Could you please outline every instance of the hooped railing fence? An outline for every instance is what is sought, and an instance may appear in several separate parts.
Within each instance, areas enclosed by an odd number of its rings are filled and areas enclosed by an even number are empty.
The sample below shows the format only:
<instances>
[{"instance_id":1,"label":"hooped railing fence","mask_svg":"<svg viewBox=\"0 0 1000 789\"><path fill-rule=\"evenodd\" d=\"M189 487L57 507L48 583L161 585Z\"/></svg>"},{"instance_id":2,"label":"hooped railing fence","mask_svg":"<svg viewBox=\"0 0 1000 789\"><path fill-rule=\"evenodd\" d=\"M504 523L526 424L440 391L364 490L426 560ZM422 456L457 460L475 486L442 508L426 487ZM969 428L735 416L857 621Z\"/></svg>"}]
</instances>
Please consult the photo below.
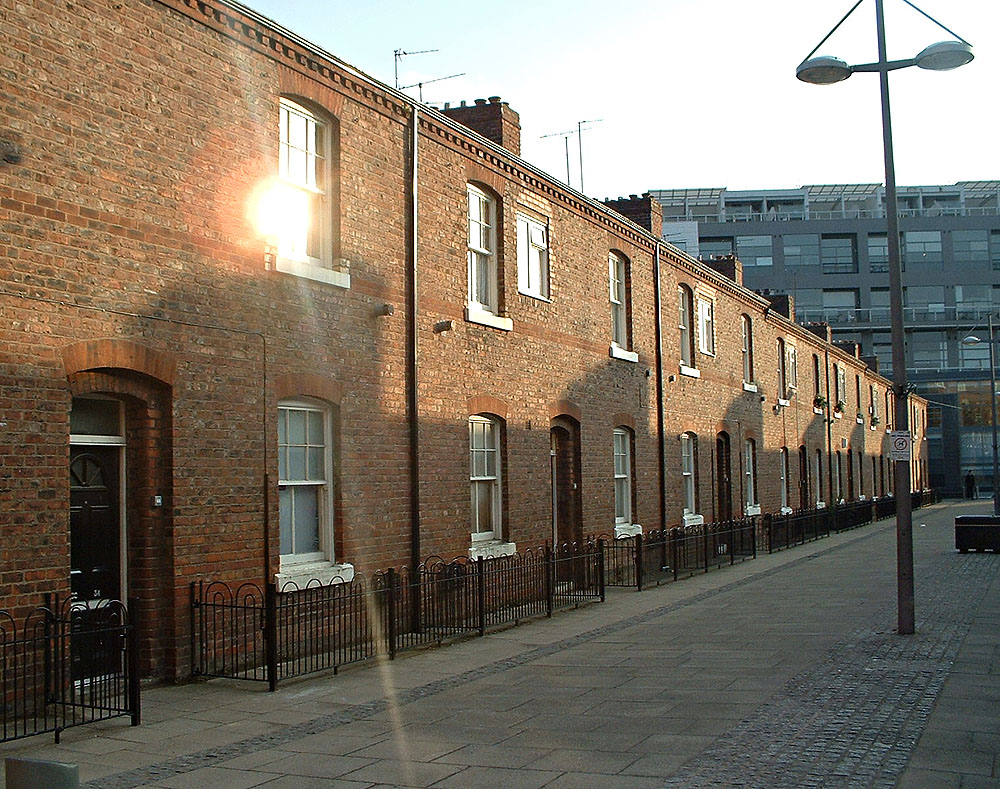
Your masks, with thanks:
<instances>
[{"instance_id":1,"label":"hooped railing fence","mask_svg":"<svg viewBox=\"0 0 1000 789\"><path fill-rule=\"evenodd\" d=\"M19 618L6 611L0 611L0 742L46 733L54 733L57 744L64 729L120 716L130 716L132 725L140 724L140 705L137 636L137 607L134 600L127 607L119 601L105 600L89 605L46 593L43 604Z\"/></svg>"},{"instance_id":2,"label":"hooped railing fence","mask_svg":"<svg viewBox=\"0 0 1000 789\"><path fill-rule=\"evenodd\" d=\"M378 656L394 658L398 653L468 635L484 635L490 629L604 599L604 550L599 540L489 558L444 560L434 556L414 570L396 569L324 584L265 586L249 583L233 586L221 581L192 583L190 590L192 675L266 682L272 690L280 680L332 669Z\"/></svg>"},{"instance_id":3,"label":"hooped railing fence","mask_svg":"<svg viewBox=\"0 0 1000 789\"><path fill-rule=\"evenodd\" d=\"M756 557L758 551L771 553L895 515L895 497L887 496L841 504L834 507L796 510L783 514L769 514L737 520L662 529L632 536L604 540L606 586L629 587L640 589L688 577L694 574ZM911 493L912 509L937 502L934 490L922 490Z\"/></svg>"},{"instance_id":4,"label":"hooped railing fence","mask_svg":"<svg viewBox=\"0 0 1000 789\"><path fill-rule=\"evenodd\" d=\"M739 520L675 527L604 541L605 561L605 579L608 586L633 587L641 589L648 585L657 585L721 566L757 557L756 525L752 517Z\"/></svg>"},{"instance_id":5,"label":"hooped railing fence","mask_svg":"<svg viewBox=\"0 0 1000 789\"><path fill-rule=\"evenodd\" d=\"M764 544L760 548L770 553L864 525L893 516L896 512L896 500L892 495L844 503L830 508L802 509L780 514L769 513L762 516L761 535ZM921 490L911 493L911 507L915 510L938 501L934 490Z\"/></svg>"}]
</instances>

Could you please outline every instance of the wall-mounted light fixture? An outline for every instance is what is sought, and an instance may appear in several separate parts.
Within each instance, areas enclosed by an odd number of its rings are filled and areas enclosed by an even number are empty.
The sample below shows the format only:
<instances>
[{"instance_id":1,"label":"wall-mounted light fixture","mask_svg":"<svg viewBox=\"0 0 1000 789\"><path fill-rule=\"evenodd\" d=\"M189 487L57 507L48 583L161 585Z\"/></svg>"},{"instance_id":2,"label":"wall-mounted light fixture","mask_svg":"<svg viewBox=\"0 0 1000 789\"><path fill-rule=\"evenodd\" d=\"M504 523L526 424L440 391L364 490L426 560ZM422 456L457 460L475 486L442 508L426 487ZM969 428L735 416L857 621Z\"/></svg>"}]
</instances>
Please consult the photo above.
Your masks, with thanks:
<instances>
[{"instance_id":1,"label":"wall-mounted light fixture","mask_svg":"<svg viewBox=\"0 0 1000 789\"><path fill-rule=\"evenodd\" d=\"M378 310L377 315L385 317L392 316L395 311L394 305L390 303L384 303Z\"/></svg>"},{"instance_id":2,"label":"wall-mounted light fixture","mask_svg":"<svg viewBox=\"0 0 1000 789\"><path fill-rule=\"evenodd\" d=\"M454 329L454 321L449 319L450 320L442 320L435 323L433 329L434 333L443 333Z\"/></svg>"}]
</instances>

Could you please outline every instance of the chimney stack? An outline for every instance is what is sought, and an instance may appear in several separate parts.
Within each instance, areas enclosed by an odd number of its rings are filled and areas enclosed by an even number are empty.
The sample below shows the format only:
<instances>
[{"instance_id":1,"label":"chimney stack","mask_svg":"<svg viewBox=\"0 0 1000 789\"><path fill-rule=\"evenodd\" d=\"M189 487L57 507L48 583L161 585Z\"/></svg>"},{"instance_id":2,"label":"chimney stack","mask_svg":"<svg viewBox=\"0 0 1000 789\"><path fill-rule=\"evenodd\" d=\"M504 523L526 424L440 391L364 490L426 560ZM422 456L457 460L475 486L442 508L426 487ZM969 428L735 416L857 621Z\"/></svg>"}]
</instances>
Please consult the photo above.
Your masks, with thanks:
<instances>
[{"instance_id":1,"label":"chimney stack","mask_svg":"<svg viewBox=\"0 0 1000 789\"><path fill-rule=\"evenodd\" d=\"M604 199L605 205L658 237L662 236L662 209L658 201L647 192L640 196L634 194L627 198L619 198L615 200Z\"/></svg>"},{"instance_id":2,"label":"chimney stack","mask_svg":"<svg viewBox=\"0 0 1000 789\"><path fill-rule=\"evenodd\" d=\"M468 105L463 100L459 106L450 106L446 104L443 113L490 140L500 145L515 155L520 156L520 129L519 114L510 108L507 102L502 102L499 96L492 96L487 99L476 99L473 105Z\"/></svg>"}]
</instances>

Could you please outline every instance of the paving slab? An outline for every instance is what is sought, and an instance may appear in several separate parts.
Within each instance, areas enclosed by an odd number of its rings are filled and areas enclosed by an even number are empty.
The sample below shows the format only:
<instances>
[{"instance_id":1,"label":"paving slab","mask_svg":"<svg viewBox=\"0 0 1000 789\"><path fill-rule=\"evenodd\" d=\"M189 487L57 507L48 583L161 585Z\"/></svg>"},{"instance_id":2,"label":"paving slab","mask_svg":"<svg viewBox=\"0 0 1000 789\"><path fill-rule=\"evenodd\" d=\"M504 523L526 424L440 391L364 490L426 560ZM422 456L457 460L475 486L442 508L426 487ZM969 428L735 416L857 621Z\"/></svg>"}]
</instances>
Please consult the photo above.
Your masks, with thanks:
<instances>
[{"instance_id":1,"label":"paving slab","mask_svg":"<svg viewBox=\"0 0 1000 789\"><path fill-rule=\"evenodd\" d=\"M198 787L545 786L555 787L738 786L996 786L1000 738L1000 556L954 552L953 517L975 511L978 504L949 502L919 511L914 535L917 590L917 635L895 636L894 530L890 520L646 591L610 589L607 602L393 661L280 685L273 695L259 686L219 680L143 691L145 725L137 729L117 720L66 731L59 747L42 737L0 745L0 754L78 762L87 787Z\"/></svg>"}]
</instances>

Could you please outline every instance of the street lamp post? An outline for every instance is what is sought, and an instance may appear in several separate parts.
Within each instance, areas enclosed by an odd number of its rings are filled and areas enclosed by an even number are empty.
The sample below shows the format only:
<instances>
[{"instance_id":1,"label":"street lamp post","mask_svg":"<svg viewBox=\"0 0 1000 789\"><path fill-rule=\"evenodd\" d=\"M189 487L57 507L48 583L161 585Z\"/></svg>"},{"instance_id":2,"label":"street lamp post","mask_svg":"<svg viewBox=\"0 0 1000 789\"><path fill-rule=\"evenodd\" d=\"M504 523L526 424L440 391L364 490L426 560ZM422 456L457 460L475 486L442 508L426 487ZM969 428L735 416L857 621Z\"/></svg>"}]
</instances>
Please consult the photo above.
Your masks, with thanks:
<instances>
[{"instance_id":1,"label":"street lamp post","mask_svg":"<svg viewBox=\"0 0 1000 789\"><path fill-rule=\"evenodd\" d=\"M988 318L990 381L991 418L992 432L992 462L993 512L994 516L1000 516L1000 463L998 463L998 442L997 389L994 328L992 310ZM970 335L962 340L963 344L970 345L978 344L981 340L977 337Z\"/></svg>"},{"instance_id":2,"label":"street lamp post","mask_svg":"<svg viewBox=\"0 0 1000 789\"><path fill-rule=\"evenodd\" d=\"M908 431L908 389L905 362L900 252L897 204L887 72L914 65L930 70L949 70L964 65L973 59L971 45L963 39L933 43L912 59L888 61L886 51L883 0L875 0L878 49L878 62L851 66L836 57L812 57L815 53L860 4L859 0L797 68L796 75L800 80L815 84L832 84L848 78L855 72L878 72L880 79L885 176L889 285L893 378L895 393L895 430ZM897 546L897 633L912 634L915 628L913 571L910 460L896 460L894 474L896 506ZM937 24L951 34L955 34L932 19Z\"/></svg>"}]
</instances>

